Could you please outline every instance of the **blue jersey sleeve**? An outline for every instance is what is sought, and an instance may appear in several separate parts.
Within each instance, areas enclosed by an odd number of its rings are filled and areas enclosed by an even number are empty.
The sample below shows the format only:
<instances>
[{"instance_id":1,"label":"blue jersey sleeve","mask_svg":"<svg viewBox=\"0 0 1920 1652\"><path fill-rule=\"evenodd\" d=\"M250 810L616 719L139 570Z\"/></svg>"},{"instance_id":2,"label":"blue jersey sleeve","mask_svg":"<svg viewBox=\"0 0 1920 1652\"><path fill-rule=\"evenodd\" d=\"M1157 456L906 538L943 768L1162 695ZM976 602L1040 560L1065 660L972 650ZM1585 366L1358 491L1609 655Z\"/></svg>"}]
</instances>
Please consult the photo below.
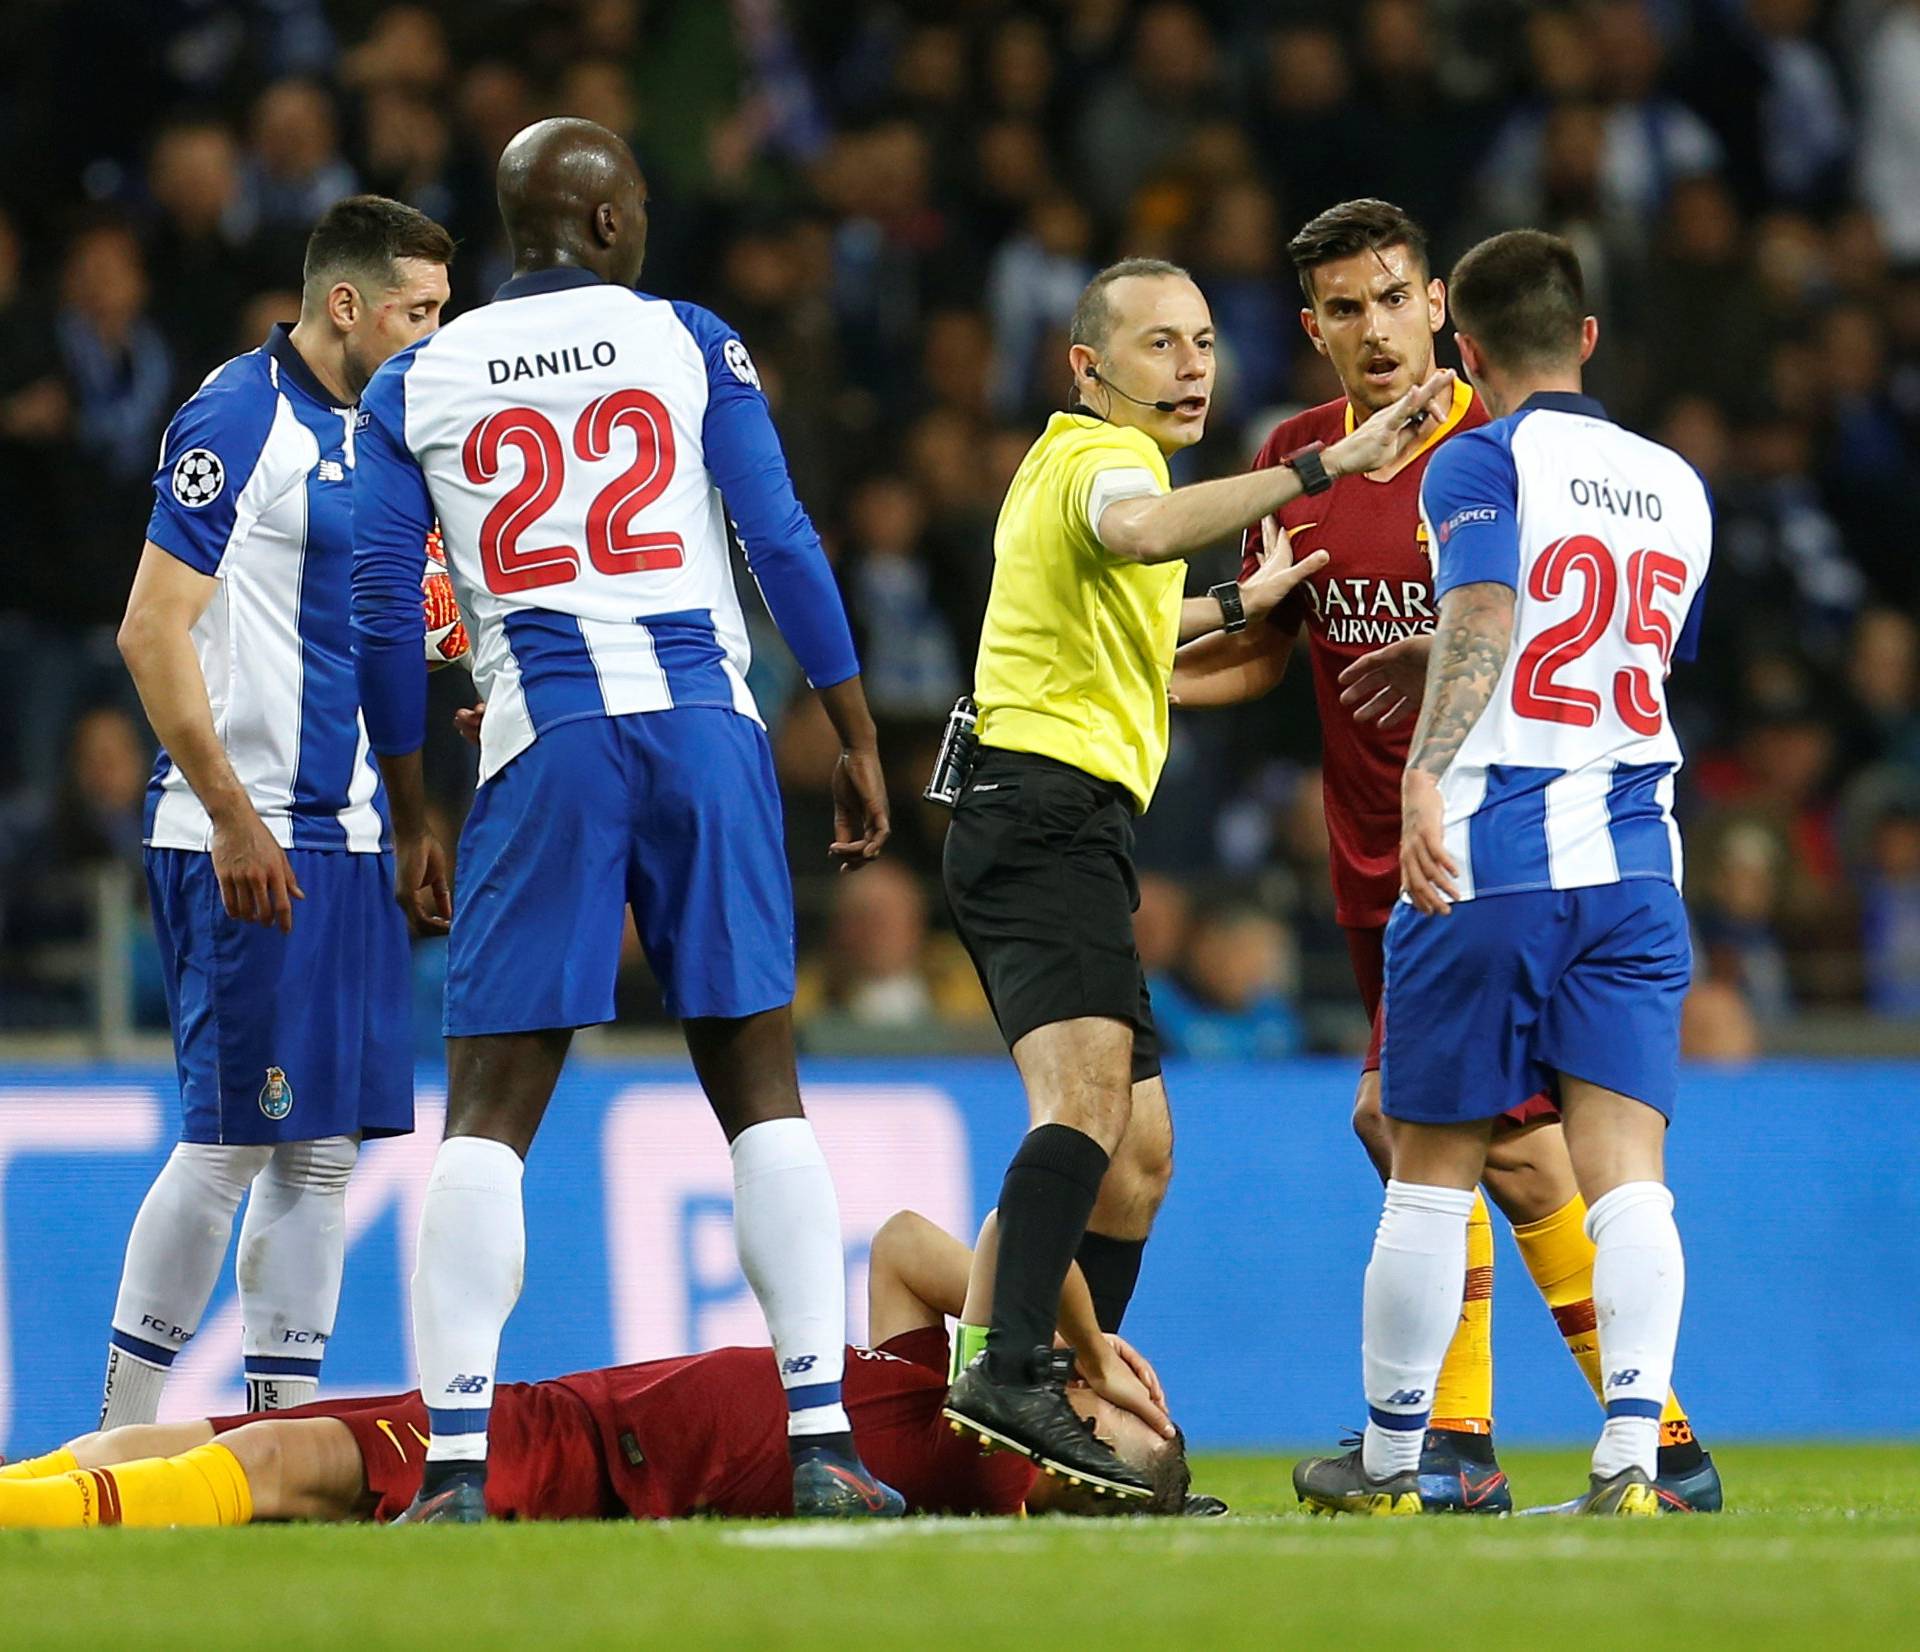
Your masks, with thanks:
<instances>
[{"instance_id":1,"label":"blue jersey sleeve","mask_svg":"<svg viewBox=\"0 0 1920 1652\"><path fill-rule=\"evenodd\" d=\"M1458 586L1489 581L1517 588L1519 565L1516 470L1509 447L1493 427L1458 434L1435 449L1422 482L1421 505L1435 556L1435 602Z\"/></svg>"},{"instance_id":2,"label":"blue jersey sleeve","mask_svg":"<svg viewBox=\"0 0 1920 1652\"><path fill-rule=\"evenodd\" d=\"M1704 577L1696 591L1676 641L1672 656L1673 661L1690 663L1696 660L1703 622L1703 614L1708 582ZM1714 520L1714 502L1711 488L1706 479L1695 466L1694 472L1700 483L1706 507L1710 534Z\"/></svg>"},{"instance_id":3,"label":"blue jersey sleeve","mask_svg":"<svg viewBox=\"0 0 1920 1652\"><path fill-rule=\"evenodd\" d=\"M816 531L796 496L758 374L738 334L710 312L682 301L672 307L704 352L710 389L702 434L707 467L719 489L770 613L814 688L826 687L856 675L859 665L842 600Z\"/></svg>"},{"instance_id":4,"label":"blue jersey sleeve","mask_svg":"<svg viewBox=\"0 0 1920 1652\"><path fill-rule=\"evenodd\" d=\"M238 504L259 464L277 412L279 396L255 357L242 357L227 365L177 412L165 433L146 538L203 574L215 575L238 527Z\"/></svg>"},{"instance_id":5,"label":"blue jersey sleeve","mask_svg":"<svg viewBox=\"0 0 1920 1652\"><path fill-rule=\"evenodd\" d=\"M359 694L371 748L381 756L405 755L424 744L426 728L426 672L421 584L434 514L423 472L405 442L405 373L415 354L411 348L382 367L370 382L361 402L364 421L355 438L354 532L351 621Z\"/></svg>"}]
</instances>

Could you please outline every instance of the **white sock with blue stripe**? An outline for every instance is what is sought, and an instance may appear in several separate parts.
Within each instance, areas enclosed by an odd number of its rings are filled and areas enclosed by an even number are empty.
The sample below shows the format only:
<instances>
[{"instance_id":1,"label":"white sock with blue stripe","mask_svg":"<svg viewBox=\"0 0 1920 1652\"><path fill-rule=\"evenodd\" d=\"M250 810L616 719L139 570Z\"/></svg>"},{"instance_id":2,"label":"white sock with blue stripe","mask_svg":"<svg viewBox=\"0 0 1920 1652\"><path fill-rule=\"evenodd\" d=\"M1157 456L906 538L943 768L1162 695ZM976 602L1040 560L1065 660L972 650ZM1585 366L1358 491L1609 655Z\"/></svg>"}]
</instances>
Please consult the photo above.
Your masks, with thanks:
<instances>
[{"instance_id":1,"label":"white sock with blue stripe","mask_svg":"<svg viewBox=\"0 0 1920 1652\"><path fill-rule=\"evenodd\" d=\"M741 1265L766 1318L789 1407L789 1435L797 1437L851 1432L842 1397L845 1354L845 1262L835 1187L809 1120L793 1118L766 1121L743 1130L732 1144L736 1241Z\"/></svg>"},{"instance_id":2,"label":"white sock with blue stripe","mask_svg":"<svg viewBox=\"0 0 1920 1652\"><path fill-rule=\"evenodd\" d=\"M310 1402L316 1396L321 1364L336 1318L345 1252L347 1186L358 1156L356 1137L336 1136L313 1141L282 1143L274 1148L272 1160L253 1182L241 1228L236 1267L243 1324L242 1350L249 1411L287 1409Z\"/></svg>"},{"instance_id":3,"label":"white sock with blue stripe","mask_svg":"<svg viewBox=\"0 0 1920 1652\"><path fill-rule=\"evenodd\" d=\"M177 1145L151 1186L133 1223L112 1321L100 1427L104 1429L154 1422L169 1369L178 1353L197 1331L221 1268L239 1202L272 1153L271 1147L184 1143Z\"/></svg>"},{"instance_id":4,"label":"white sock with blue stripe","mask_svg":"<svg viewBox=\"0 0 1920 1652\"><path fill-rule=\"evenodd\" d=\"M429 1462L484 1462L500 1335L520 1293L526 1256L522 1190L524 1163L512 1147L480 1137L449 1137L438 1151L423 1205L413 1281L413 1317L422 1395L430 1417Z\"/></svg>"},{"instance_id":5,"label":"white sock with blue stripe","mask_svg":"<svg viewBox=\"0 0 1920 1652\"><path fill-rule=\"evenodd\" d=\"M1367 1474L1377 1480L1417 1469L1439 1370L1460 1321L1464 1298L1467 1228L1475 1191L1390 1181L1365 1282L1363 1314L1363 1368L1368 1420L1363 1438L1362 1461Z\"/></svg>"},{"instance_id":6,"label":"white sock with blue stripe","mask_svg":"<svg viewBox=\"0 0 1920 1652\"><path fill-rule=\"evenodd\" d=\"M1606 1478L1635 1466L1652 1478L1657 1474L1659 1420L1670 1385L1685 1287L1684 1255L1674 1219L1672 1193L1662 1183L1641 1181L1621 1184L1596 1201L1587 1214L1586 1230L1596 1247L1593 1286L1606 1421L1592 1460L1593 1472Z\"/></svg>"}]
</instances>

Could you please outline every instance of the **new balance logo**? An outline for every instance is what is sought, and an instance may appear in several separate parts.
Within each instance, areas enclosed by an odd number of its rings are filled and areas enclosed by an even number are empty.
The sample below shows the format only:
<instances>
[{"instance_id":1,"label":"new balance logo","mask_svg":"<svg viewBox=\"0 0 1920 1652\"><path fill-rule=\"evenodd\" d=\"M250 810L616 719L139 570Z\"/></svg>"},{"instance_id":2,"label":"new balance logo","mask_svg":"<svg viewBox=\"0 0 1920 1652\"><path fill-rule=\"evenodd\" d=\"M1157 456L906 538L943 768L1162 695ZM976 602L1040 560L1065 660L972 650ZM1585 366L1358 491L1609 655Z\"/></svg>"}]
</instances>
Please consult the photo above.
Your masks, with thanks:
<instances>
[{"instance_id":1,"label":"new balance logo","mask_svg":"<svg viewBox=\"0 0 1920 1652\"><path fill-rule=\"evenodd\" d=\"M317 469L318 480L322 482L339 482L345 479L345 468L337 461L323 459L318 462Z\"/></svg>"},{"instance_id":2,"label":"new balance logo","mask_svg":"<svg viewBox=\"0 0 1920 1652\"><path fill-rule=\"evenodd\" d=\"M782 1370L785 1375L796 1375L811 1372L817 1362L817 1356L813 1355L789 1357L783 1362Z\"/></svg>"},{"instance_id":3,"label":"new balance logo","mask_svg":"<svg viewBox=\"0 0 1920 1652\"><path fill-rule=\"evenodd\" d=\"M1387 1404L1398 1406L1417 1406L1426 1402L1426 1390L1403 1389L1394 1393L1388 1397Z\"/></svg>"},{"instance_id":4,"label":"new balance logo","mask_svg":"<svg viewBox=\"0 0 1920 1652\"><path fill-rule=\"evenodd\" d=\"M1641 1373L1639 1368L1624 1368L1610 1373L1605 1386L1609 1389L1628 1386L1638 1382Z\"/></svg>"},{"instance_id":5,"label":"new balance logo","mask_svg":"<svg viewBox=\"0 0 1920 1652\"><path fill-rule=\"evenodd\" d=\"M450 1394L475 1395L483 1393L489 1385L490 1379L484 1375L471 1375L461 1374L454 1377L446 1386L444 1392Z\"/></svg>"}]
</instances>

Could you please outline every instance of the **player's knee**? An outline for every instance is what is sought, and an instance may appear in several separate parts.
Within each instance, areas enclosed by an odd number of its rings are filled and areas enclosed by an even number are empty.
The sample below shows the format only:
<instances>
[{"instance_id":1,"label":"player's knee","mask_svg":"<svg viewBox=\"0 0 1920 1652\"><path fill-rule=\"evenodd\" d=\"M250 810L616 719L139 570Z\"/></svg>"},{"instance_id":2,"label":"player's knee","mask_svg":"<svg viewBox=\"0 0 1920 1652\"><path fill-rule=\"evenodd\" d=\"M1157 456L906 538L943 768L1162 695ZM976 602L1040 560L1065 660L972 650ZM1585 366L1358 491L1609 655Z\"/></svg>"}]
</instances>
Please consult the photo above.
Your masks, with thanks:
<instances>
[{"instance_id":1,"label":"player's knee","mask_svg":"<svg viewBox=\"0 0 1920 1652\"><path fill-rule=\"evenodd\" d=\"M359 1148L358 1137L343 1135L308 1142L283 1144L275 1149L270 1173L281 1183L300 1192L322 1197L343 1195L356 1165Z\"/></svg>"},{"instance_id":2,"label":"player's knee","mask_svg":"<svg viewBox=\"0 0 1920 1652\"><path fill-rule=\"evenodd\" d=\"M182 1143L174 1149L170 1165L210 1196L223 1201L231 1208L237 1205L255 1178L270 1163L274 1150L271 1145L247 1145Z\"/></svg>"}]
</instances>

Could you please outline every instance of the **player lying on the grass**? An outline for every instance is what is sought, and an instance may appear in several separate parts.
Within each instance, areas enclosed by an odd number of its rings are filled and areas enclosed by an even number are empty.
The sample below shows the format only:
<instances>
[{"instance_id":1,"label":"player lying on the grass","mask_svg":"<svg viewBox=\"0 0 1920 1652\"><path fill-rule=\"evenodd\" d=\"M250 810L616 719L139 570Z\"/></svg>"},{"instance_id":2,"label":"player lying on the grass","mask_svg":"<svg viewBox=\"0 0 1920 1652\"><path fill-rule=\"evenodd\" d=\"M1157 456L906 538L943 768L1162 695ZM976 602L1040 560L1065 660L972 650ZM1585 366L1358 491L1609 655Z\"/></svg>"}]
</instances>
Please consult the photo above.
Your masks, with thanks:
<instances>
[{"instance_id":1,"label":"player lying on the grass","mask_svg":"<svg viewBox=\"0 0 1920 1652\"><path fill-rule=\"evenodd\" d=\"M784 1437L785 1401L774 1359L767 1348L731 1348L499 1388L494 1407L487 1512L502 1519L773 1517L791 1515L793 1483ZM233 1525L257 1521L393 1520L420 1489L428 1418L419 1394L348 1398L285 1411L124 1428L84 1436L45 1456L0 1469L0 1527ZM948 1380L947 1316L978 1324L988 1318L994 1244L983 1228L979 1257L923 1217L903 1210L875 1234L869 1266L869 1332L875 1347L847 1349L846 1400L861 1458L920 1514L1107 1513L1121 1506L1045 1475L1013 1454L982 1456L951 1432L942 1415ZM1092 1432L1155 1487L1150 1512L1181 1513L1189 1483L1183 1440L1167 1419L1157 1377L1131 1348L1100 1333L1084 1278L1075 1268L1061 1297L1060 1328L1084 1374L1068 1396Z\"/></svg>"}]
</instances>

